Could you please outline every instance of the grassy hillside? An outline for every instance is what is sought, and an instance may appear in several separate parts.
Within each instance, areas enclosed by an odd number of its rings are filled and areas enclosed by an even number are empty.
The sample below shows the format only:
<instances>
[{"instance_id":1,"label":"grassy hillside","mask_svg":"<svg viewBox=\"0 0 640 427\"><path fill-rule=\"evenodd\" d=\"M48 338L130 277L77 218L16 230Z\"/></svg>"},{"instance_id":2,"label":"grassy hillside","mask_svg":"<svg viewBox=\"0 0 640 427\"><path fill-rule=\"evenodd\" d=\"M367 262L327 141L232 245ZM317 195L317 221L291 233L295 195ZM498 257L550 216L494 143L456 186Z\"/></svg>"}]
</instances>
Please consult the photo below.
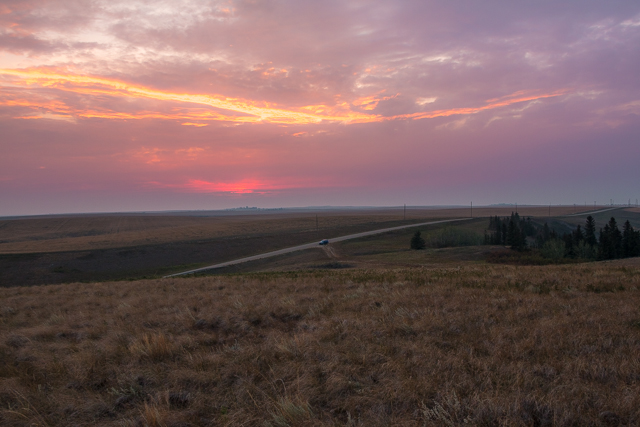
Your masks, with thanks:
<instances>
[{"instance_id":1,"label":"grassy hillside","mask_svg":"<svg viewBox=\"0 0 640 427\"><path fill-rule=\"evenodd\" d=\"M218 275L268 271L296 271L314 269L356 268L395 268L413 266L443 266L484 263L487 253L497 248L486 246L470 246L483 242L483 234L488 222L485 217L451 224L439 224L399 230L341 242L332 242L326 246L261 260L249 262L204 272L204 275L214 274ZM410 250L409 245L410 239L416 231L420 231L427 242L427 249L418 251Z\"/></svg>"},{"instance_id":2,"label":"grassy hillside","mask_svg":"<svg viewBox=\"0 0 640 427\"><path fill-rule=\"evenodd\" d=\"M409 207L405 214L402 208L372 209L359 210L353 209L311 211L235 212L187 213L181 215L151 214L76 215L9 219L0 219L0 287L64 283L76 281L98 281L149 278L222 262L327 238L371 230L439 219L467 217L471 213L469 208L431 209ZM500 207L474 208L474 216L509 215L515 208L511 206ZM547 215L548 207L519 207L521 215ZM577 208L566 206L552 207L554 216L575 212ZM442 241L455 237L455 228L449 227L454 235L434 235L427 238ZM486 220L478 220L476 230L481 233L486 226ZM244 267L230 271L247 271ZM294 257L284 262L289 265ZM363 262L370 262L359 255ZM255 266L266 266L263 262ZM371 262L381 262L372 258Z\"/></svg>"},{"instance_id":3,"label":"grassy hillside","mask_svg":"<svg viewBox=\"0 0 640 427\"><path fill-rule=\"evenodd\" d=\"M58 426L81 425L159 426L241 425L250 426L396 426L506 425L517 426L639 425L640 417L640 267L637 259L608 263L536 267L470 265L466 267L332 270L271 273L0 289L0 423L4 426Z\"/></svg>"},{"instance_id":4,"label":"grassy hillside","mask_svg":"<svg viewBox=\"0 0 640 427\"><path fill-rule=\"evenodd\" d=\"M319 215L317 230L315 214L305 212L289 214L234 215L198 218L190 216L109 216L105 217L83 216L67 218L44 218L0 221L0 286L15 286L62 283L77 281L97 281L161 277L168 273L230 260L318 240L324 235L335 236L417 222L423 220L418 214L432 215L434 212L413 212L404 220L400 211L324 212Z\"/></svg>"}]
</instances>

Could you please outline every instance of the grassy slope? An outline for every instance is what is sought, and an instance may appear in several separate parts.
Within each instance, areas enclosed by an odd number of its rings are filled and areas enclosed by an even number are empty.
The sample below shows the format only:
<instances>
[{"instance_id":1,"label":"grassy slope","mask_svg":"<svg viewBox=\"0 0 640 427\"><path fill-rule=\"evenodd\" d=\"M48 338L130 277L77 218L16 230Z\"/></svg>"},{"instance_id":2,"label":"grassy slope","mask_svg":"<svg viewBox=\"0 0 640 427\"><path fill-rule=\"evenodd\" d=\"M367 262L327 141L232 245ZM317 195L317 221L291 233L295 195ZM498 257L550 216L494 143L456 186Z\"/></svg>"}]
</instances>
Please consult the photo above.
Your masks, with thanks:
<instances>
[{"instance_id":1,"label":"grassy slope","mask_svg":"<svg viewBox=\"0 0 640 427\"><path fill-rule=\"evenodd\" d=\"M0 289L0 425L111 425L132 426L245 425L249 426L364 425L636 425L640 424L640 270L638 259L612 263L535 267L483 266L278 273Z\"/></svg>"},{"instance_id":2,"label":"grassy slope","mask_svg":"<svg viewBox=\"0 0 640 427\"><path fill-rule=\"evenodd\" d=\"M596 233L607 224L612 216L615 218L619 228L621 231L625 221L629 220L632 226L636 229L640 229L640 210L633 208L619 208L612 210L592 215L596 223ZM548 218L543 216L534 218L534 221L540 224L547 222L552 229L561 234L574 231L578 224L584 229L587 215L578 215L555 217Z\"/></svg>"},{"instance_id":3,"label":"grassy slope","mask_svg":"<svg viewBox=\"0 0 640 427\"><path fill-rule=\"evenodd\" d=\"M487 253L496 248L489 246L475 246L439 248L437 244L440 237L455 229L460 234L466 235L471 234L482 240L488 221L485 217L473 220L461 222L454 225L445 224L417 227L335 243L330 243L329 247L309 250L209 271L205 274L222 274L267 271L292 271L321 268L349 267L364 268L385 268L454 265L483 263ZM410 239L416 231L420 231L428 245L427 249L419 251L409 250Z\"/></svg>"},{"instance_id":4,"label":"grassy slope","mask_svg":"<svg viewBox=\"0 0 640 427\"><path fill-rule=\"evenodd\" d=\"M157 277L173 272L177 272L329 237L435 219L463 217L470 213L468 208L446 209L408 209L404 221L402 208L391 208L378 210L334 210L318 212L319 232L315 230L316 211L272 213L216 213L212 216L140 214L136 215L84 215L0 220L0 286L16 286L63 283L75 281L115 280ZM474 208L474 215L508 215L514 207ZM520 207L519 211L524 215L544 215L548 210L544 207ZM572 207L552 207L553 214L571 213L576 210ZM449 257L448 253L436 252L435 258L439 263ZM224 271L247 271L244 267ZM256 263L253 268L263 267L265 263ZM363 262L381 262L374 259L369 261L360 257ZM474 254L469 254L457 260L461 261ZM280 264L291 264L286 260Z\"/></svg>"},{"instance_id":5,"label":"grassy slope","mask_svg":"<svg viewBox=\"0 0 640 427\"><path fill-rule=\"evenodd\" d=\"M260 215L222 218L164 217L128 217L85 218L38 220L20 222L6 221L2 236L14 242L6 244L16 249L25 250L36 244L41 250L53 244L51 252L0 254L0 286L14 286L84 281L126 279L161 276L170 273L318 240L323 235L341 235L416 222L419 218L410 216L404 222L397 212L360 214L338 212L319 219L320 233L315 231L315 215L312 219L307 213L292 215ZM87 250L85 238L101 238L106 246ZM79 232L95 222L102 224L97 230L95 236L84 236ZM51 233L44 233L41 241L34 240L31 233L44 228L52 228ZM130 227L122 233L111 233L122 221ZM81 235L58 240L60 233L77 233ZM77 250L59 251L58 243L67 249L74 248L77 242ZM134 246L141 239L150 239L148 244Z\"/></svg>"}]
</instances>

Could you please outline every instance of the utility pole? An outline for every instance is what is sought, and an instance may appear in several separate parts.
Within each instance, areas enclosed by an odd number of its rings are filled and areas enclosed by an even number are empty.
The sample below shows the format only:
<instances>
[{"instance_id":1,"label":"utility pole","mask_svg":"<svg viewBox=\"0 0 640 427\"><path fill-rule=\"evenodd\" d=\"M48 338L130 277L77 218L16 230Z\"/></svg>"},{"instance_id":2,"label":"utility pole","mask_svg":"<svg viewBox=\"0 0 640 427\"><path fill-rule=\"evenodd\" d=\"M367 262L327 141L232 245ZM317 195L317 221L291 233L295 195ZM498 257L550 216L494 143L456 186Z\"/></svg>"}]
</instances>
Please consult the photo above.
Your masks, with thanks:
<instances>
[{"instance_id":1,"label":"utility pole","mask_svg":"<svg viewBox=\"0 0 640 427\"><path fill-rule=\"evenodd\" d=\"M549 218L551 215L551 205L549 205L549 209L548 214Z\"/></svg>"},{"instance_id":2,"label":"utility pole","mask_svg":"<svg viewBox=\"0 0 640 427\"><path fill-rule=\"evenodd\" d=\"M471 200L471 218L473 218L473 204Z\"/></svg>"},{"instance_id":3,"label":"utility pole","mask_svg":"<svg viewBox=\"0 0 640 427\"><path fill-rule=\"evenodd\" d=\"M316 231L319 232L318 217L317 213L316 216Z\"/></svg>"},{"instance_id":4,"label":"utility pole","mask_svg":"<svg viewBox=\"0 0 640 427\"><path fill-rule=\"evenodd\" d=\"M516 215L518 212L518 206L516 202L515 207Z\"/></svg>"},{"instance_id":5,"label":"utility pole","mask_svg":"<svg viewBox=\"0 0 640 427\"><path fill-rule=\"evenodd\" d=\"M406 220L406 204L404 204L403 219Z\"/></svg>"}]
</instances>

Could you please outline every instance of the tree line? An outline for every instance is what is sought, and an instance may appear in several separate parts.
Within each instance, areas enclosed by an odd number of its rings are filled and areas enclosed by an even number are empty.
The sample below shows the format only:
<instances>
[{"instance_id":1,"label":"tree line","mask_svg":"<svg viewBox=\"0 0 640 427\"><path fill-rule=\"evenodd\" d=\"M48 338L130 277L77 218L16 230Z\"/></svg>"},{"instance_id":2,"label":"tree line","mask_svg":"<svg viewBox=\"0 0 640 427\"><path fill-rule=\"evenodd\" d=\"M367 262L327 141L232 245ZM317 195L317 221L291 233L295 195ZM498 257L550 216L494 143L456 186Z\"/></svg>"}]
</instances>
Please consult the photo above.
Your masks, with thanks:
<instances>
[{"instance_id":1,"label":"tree line","mask_svg":"<svg viewBox=\"0 0 640 427\"><path fill-rule=\"evenodd\" d=\"M596 233L596 223L592 216L587 217L584 228L579 225L571 232L560 235L546 223L541 227L532 222L530 218L523 219L516 213L512 213L510 217L490 217L489 226L489 232L485 234L485 244L510 246L512 250L523 251L532 249L539 251L543 257L552 259L571 258L604 260L640 256L640 230L634 230L628 219L624 224L621 232L613 216L605 226Z\"/></svg>"},{"instance_id":2,"label":"tree line","mask_svg":"<svg viewBox=\"0 0 640 427\"><path fill-rule=\"evenodd\" d=\"M510 217L506 217L502 218L498 216L490 217L489 225L489 229L493 233L485 233L485 244L500 245L510 246L512 249L522 251L528 247L527 238L535 235L537 231L535 226L530 217L526 219L520 217L518 213L512 213Z\"/></svg>"}]
</instances>

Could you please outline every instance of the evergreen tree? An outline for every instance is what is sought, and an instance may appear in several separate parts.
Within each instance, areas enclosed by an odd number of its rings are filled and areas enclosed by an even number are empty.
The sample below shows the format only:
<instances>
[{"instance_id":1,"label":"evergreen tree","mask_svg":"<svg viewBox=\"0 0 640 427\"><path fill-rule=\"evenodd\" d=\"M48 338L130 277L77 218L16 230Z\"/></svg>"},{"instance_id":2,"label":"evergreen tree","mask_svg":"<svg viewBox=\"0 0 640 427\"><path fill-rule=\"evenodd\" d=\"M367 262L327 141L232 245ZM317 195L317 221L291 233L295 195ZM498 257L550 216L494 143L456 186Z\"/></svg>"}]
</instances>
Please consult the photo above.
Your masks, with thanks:
<instances>
[{"instance_id":1,"label":"evergreen tree","mask_svg":"<svg viewBox=\"0 0 640 427\"><path fill-rule=\"evenodd\" d=\"M632 237L631 235L630 251L630 255L631 257L635 257L640 256L640 230L634 230Z\"/></svg>"},{"instance_id":2,"label":"evergreen tree","mask_svg":"<svg viewBox=\"0 0 640 427\"><path fill-rule=\"evenodd\" d=\"M598 253L598 259L606 260L607 259L613 259L614 256L611 243L610 234L610 229L609 224L606 224L604 228L600 230L599 236Z\"/></svg>"},{"instance_id":3,"label":"evergreen tree","mask_svg":"<svg viewBox=\"0 0 640 427\"><path fill-rule=\"evenodd\" d=\"M506 241L506 244L511 246L514 250L518 246L519 238L519 231L515 222L512 215L509 221L508 225Z\"/></svg>"},{"instance_id":4,"label":"evergreen tree","mask_svg":"<svg viewBox=\"0 0 640 427\"><path fill-rule=\"evenodd\" d=\"M499 245L503 244L502 231L502 222L501 220L497 215L494 220L494 226L495 232L493 235L493 239L492 244Z\"/></svg>"},{"instance_id":5,"label":"evergreen tree","mask_svg":"<svg viewBox=\"0 0 640 427\"><path fill-rule=\"evenodd\" d=\"M509 244L507 243L508 225L506 219L501 222L501 243L499 244Z\"/></svg>"},{"instance_id":6,"label":"evergreen tree","mask_svg":"<svg viewBox=\"0 0 640 427\"><path fill-rule=\"evenodd\" d=\"M531 218L521 218L518 213L512 213L511 216L502 218L496 216L489 219L489 229L496 232L485 234L485 242L489 244L500 245L509 245L513 249L522 250L527 247L527 236L535 236L538 231ZM538 239L538 246L541 246L545 242Z\"/></svg>"},{"instance_id":7,"label":"evergreen tree","mask_svg":"<svg viewBox=\"0 0 640 427\"><path fill-rule=\"evenodd\" d=\"M594 247L597 243L596 234L596 230L595 221L593 217L589 215L586 220L585 229L585 241L589 246Z\"/></svg>"},{"instance_id":8,"label":"evergreen tree","mask_svg":"<svg viewBox=\"0 0 640 427\"><path fill-rule=\"evenodd\" d=\"M536 238L536 245L538 248L542 248L545 243L550 240L550 235L551 231L547 223L545 222L544 226L538 232Z\"/></svg>"},{"instance_id":9,"label":"evergreen tree","mask_svg":"<svg viewBox=\"0 0 640 427\"><path fill-rule=\"evenodd\" d=\"M615 218L612 216L608 224L610 229L610 240L611 250L613 255L613 259L621 257L622 253L622 234L618 228Z\"/></svg>"},{"instance_id":10,"label":"evergreen tree","mask_svg":"<svg viewBox=\"0 0 640 427\"><path fill-rule=\"evenodd\" d=\"M524 219L522 222L523 227L522 227L524 232L526 236L535 236L537 231L537 230L530 217L527 217L526 222Z\"/></svg>"},{"instance_id":11,"label":"evergreen tree","mask_svg":"<svg viewBox=\"0 0 640 427\"><path fill-rule=\"evenodd\" d=\"M410 248L414 250L418 250L425 249L426 245L426 244L425 240L421 237L421 233L420 231L416 231L410 242Z\"/></svg>"},{"instance_id":12,"label":"evergreen tree","mask_svg":"<svg viewBox=\"0 0 640 427\"><path fill-rule=\"evenodd\" d=\"M506 244L511 246L511 249L518 250L523 250L526 245L526 236L521 226L521 222L517 213L511 215L508 226L507 231Z\"/></svg>"},{"instance_id":13,"label":"evergreen tree","mask_svg":"<svg viewBox=\"0 0 640 427\"><path fill-rule=\"evenodd\" d=\"M565 248L565 256L567 256L571 258L575 258L574 243L573 234L571 233L564 233L562 236L562 241L564 242Z\"/></svg>"},{"instance_id":14,"label":"evergreen tree","mask_svg":"<svg viewBox=\"0 0 640 427\"><path fill-rule=\"evenodd\" d=\"M573 233L573 242L576 246L585 239L585 237L583 233L580 225L578 225L576 229Z\"/></svg>"},{"instance_id":15,"label":"evergreen tree","mask_svg":"<svg viewBox=\"0 0 640 427\"><path fill-rule=\"evenodd\" d=\"M634 257L640 255L640 232L634 230L629 221L627 220L623 227L621 248L623 257Z\"/></svg>"},{"instance_id":16,"label":"evergreen tree","mask_svg":"<svg viewBox=\"0 0 640 427\"><path fill-rule=\"evenodd\" d=\"M520 244L520 248L518 249L522 250L526 249L527 245L527 236L526 225L521 228ZM523 223L524 225L524 220Z\"/></svg>"}]
</instances>

